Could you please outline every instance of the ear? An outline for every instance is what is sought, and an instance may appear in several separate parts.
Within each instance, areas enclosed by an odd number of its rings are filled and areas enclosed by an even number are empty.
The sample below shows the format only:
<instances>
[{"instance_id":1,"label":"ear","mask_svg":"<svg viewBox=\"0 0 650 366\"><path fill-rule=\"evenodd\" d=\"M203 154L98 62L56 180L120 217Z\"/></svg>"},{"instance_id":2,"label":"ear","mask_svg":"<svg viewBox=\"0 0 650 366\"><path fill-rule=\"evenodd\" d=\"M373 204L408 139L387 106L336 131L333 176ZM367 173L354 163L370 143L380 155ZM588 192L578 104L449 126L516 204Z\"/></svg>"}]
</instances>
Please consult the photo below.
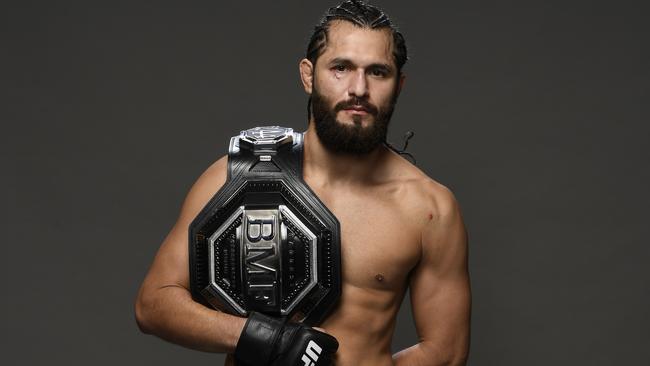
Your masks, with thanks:
<instances>
[{"instance_id":1,"label":"ear","mask_svg":"<svg viewBox=\"0 0 650 366\"><path fill-rule=\"evenodd\" d=\"M310 61L306 59L302 59L299 64L299 68L301 79L304 89L308 94L312 93L314 71L313 69L313 65Z\"/></svg>"}]
</instances>

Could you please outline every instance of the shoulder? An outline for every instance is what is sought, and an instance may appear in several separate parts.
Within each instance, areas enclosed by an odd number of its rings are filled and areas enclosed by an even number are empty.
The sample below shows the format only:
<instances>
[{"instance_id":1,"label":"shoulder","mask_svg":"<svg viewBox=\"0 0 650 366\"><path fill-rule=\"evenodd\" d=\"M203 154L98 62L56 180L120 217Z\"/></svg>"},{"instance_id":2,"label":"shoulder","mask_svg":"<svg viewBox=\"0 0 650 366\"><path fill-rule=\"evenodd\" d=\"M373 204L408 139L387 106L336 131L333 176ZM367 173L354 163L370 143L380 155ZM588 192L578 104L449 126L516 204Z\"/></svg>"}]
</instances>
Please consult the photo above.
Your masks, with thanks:
<instances>
[{"instance_id":1,"label":"shoulder","mask_svg":"<svg viewBox=\"0 0 650 366\"><path fill-rule=\"evenodd\" d=\"M409 217L414 229L419 233L423 253L440 254L440 251L451 250L457 245L462 246L466 235L463 221L460 206L454 194L449 188L432 178L403 158L396 156L392 169L396 178L394 184L399 192L397 196L401 212L404 216Z\"/></svg>"},{"instance_id":2,"label":"shoulder","mask_svg":"<svg viewBox=\"0 0 650 366\"><path fill-rule=\"evenodd\" d=\"M429 177L427 177L422 180L420 188L421 190L424 203L428 208L431 214L431 219L443 220L447 220L459 214L460 208L455 196L451 190L442 184Z\"/></svg>"},{"instance_id":3,"label":"shoulder","mask_svg":"<svg viewBox=\"0 0 650 366\"><path fill-rule=\"evenodd\" d=\"M395 153L391 159L390 168L393 183L400 191L400 196L404 203L406 209L423 213L430 219L439 219L456 215L459 211L459 205L453 192L447 187L429 176L417 167Z\"/></svg>"},{"instance_id":4,"label":"shoulder","mask_svg":"<svg viewBox=\"0 0 650 366\"><path fill-rule=\"evenodd\" d=\"M227 173L228 163L228 155L223 155L218 159L211 164L201 175L197 180L197 182L213 183L217 181L226 180L228 172Z\"/></svg>"},{"instance_id":5,"label":"shoulder","mask_svg":"<svg viewBox=\"0 0 650 366\"><path fill-rule=\"evenodd\" d=\"M216 193L226 182L228 177L228 156L226 155L221 157L210 165L199 177L193 185L186 197L182 210L182 216L192 217L197 214L203 207Z\"/></svg>"},{"instance_id":6,"label":"shoulder","mask_svg":"<svg viewBox=\"0 0 650 366\"><path fill-rule=\"evenodd\" d=\"M440 264L461 262L466 255L467 235L459 205L454 195L450 189L432 179L428 179L422 186L423 194L423 202L428 212L427 218L420 228L421 249L428 263L436 263Z\"/></svg>"},{"instance_id":7,"label":"shoulder","mask_svg":"<svg viewBox=\"0 0 650 366\"><path fill-rule=\"evenodd\" d=\"M196 193L214 193L224 184L227 179L228 171L227 167L228 165L228 156L226 155L221 157L210 165L199 177L194 184L189 194Z\"/></svg>"}]
</instances>

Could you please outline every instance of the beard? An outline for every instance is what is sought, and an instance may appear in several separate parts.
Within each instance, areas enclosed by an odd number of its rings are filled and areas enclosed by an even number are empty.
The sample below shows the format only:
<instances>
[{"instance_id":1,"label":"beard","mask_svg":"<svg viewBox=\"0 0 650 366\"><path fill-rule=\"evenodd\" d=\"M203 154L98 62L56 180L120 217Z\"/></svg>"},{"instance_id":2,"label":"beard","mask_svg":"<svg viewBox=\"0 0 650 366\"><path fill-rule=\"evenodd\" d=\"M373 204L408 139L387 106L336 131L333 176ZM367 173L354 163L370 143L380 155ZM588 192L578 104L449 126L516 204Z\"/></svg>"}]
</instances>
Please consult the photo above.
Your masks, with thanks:
<instances>
[{"instance_id":1,"label":"beard","mask_svg":"<svg viewBox=\"0 0 650 366\"><path fill-rule=\"evenodd\" d=\"M317 136L325 148L334 153L341 153L355 155L365 155L373 151L379 146L386 141L389 122L393 112L397 98L397 91L395 90L389 102L379 108L371 104L365 99L356 97L337 103L334 107L330 107L332 103L320 93L314 84L311 99L311 104ZM355 106L362 106L375 120L365 128L362 123L362 115L353 115L353 124L342 123L335 118L339 111Z\"/></svg>"}]
</instances>

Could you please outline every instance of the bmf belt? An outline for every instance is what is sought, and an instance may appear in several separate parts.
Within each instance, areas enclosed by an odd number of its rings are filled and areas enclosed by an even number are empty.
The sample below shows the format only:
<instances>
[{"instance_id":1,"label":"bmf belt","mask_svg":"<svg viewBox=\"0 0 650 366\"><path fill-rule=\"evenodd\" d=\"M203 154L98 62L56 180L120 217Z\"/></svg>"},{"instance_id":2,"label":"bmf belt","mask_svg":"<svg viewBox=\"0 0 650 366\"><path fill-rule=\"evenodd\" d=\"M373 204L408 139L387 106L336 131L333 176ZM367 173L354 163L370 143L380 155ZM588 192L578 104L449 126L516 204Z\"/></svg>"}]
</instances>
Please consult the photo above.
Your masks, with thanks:
<instances>
[{"instance_id":1,"label":"bmf belt","mask_svg":"<svg viewBox=\"0 0 650 366\"><path fill-rule=\"evenodd\" d=\"M227 181L191 223L189 231L190 283L193 297L222 311L245 317L251 310L313 325L318 324L332 308L340 295L341 287L340 260L340 229L338 221L302 179L303 149L303 133L294 133L291 128L268 126L245 130L230 140Z\"/></svg>"}]
</instances>

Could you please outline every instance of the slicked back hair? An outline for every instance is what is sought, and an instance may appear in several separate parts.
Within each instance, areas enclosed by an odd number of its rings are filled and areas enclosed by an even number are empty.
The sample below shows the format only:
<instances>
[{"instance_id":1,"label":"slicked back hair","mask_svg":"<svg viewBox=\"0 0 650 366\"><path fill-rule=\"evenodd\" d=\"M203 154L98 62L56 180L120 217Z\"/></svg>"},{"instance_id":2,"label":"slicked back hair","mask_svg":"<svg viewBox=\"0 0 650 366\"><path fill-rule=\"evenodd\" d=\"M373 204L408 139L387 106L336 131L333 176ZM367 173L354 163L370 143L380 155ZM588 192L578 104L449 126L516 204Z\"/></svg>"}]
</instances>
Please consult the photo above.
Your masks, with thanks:
<instances>
[{"instance_id":1,"label":"slicked back hair","mask_svg":"<svg viewBox=\"0 0 650 366\"><path fill-rule=\"evenodd\" d=\"M318 24L315 27L314 32L309 41L306 53L306 58L315 66L318 57L323 53L327 43L328 31L332 21L337 20L341 20L350 22L359 27L371 29L377 29L386 28L390 30L393 38L393 55L399 77L402 68L408 59L405 41L402 35L392 23L386 14L380 9L374 6L367 4L360 0L346 0L337 6L329 9Z\"/></svg>"}]
</instances>

